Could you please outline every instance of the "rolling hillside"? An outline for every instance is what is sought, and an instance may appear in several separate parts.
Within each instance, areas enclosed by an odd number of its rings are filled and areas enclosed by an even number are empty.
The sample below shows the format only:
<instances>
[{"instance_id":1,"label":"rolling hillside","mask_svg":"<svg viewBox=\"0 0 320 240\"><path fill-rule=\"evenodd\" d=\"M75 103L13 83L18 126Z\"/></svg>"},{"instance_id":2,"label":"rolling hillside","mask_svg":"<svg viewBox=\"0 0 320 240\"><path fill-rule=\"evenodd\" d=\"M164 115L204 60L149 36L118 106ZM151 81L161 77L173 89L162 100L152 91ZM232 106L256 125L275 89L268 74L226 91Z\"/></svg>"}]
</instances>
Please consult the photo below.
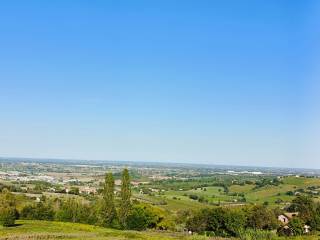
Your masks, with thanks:
<instances>
[{"instance_id":1,"label":"rolling hillside","mask_svg":"<svg viewBox=\"0 0 320 240\"><path fill-rule=\"evenodd\" d=\"M7 228L0 227L0 240L29 240L56 239L91 240L117 240L128 239L151 240L189 240L202 239L202 237L190 237L175 233L163 233L147 231L148 232L125 231L103 228L95 226L76 223L57 222L21 220L16 222L16 226Z\"/></svg>"},{"instance_id":2,"label":"rolling hillside","mask_svg":"<svg viewBox=\"0 0 320 240\"><path fill-rule=\"evenodd\" d=\"M7 228L0 227L0 240L57 240L55 239L64 240L68 239L75 240L123 240L127 239L146 240L229 240L225 238L215 237L210 238L202 236L187 236L177 233L159 232L147 231L143 232L129 231L125 231L103 228L95 226L76 223L54 222L42 221L18 220L16 226ZM287 239L294 240L319 240L318 236L299 236L301 237L281 238L276 238L273 240L283 240Z\"/></svg>"}]
</instances>

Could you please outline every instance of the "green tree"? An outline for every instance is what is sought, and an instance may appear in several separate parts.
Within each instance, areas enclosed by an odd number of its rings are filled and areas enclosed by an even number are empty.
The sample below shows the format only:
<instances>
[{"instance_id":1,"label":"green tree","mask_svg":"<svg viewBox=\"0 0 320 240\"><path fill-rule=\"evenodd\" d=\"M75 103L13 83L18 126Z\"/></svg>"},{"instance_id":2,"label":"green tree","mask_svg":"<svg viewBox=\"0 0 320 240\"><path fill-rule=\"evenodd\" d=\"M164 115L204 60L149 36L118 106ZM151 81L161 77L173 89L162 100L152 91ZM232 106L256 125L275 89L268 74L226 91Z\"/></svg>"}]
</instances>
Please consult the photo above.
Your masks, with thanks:
<instances>
[{"instance_id":1,"label":"green tree","mask_svg":"<svg viewBox=\"0 0 320 240\"><path fill-rule=\"evenodd\" d=\"M241 231L245 228L246 221L246 217L244 212L242 210L238 209L230 209L225 213L224 220L224 224L228 235L233 236L238 236Z\"/></svg>"},{"instance_id":2,"label":"green tree","mask_svg":"<svg viewBox=\"0 0 320 240\"><path fill-rule=\"evenodd\" d=\"M319 232L320 228L320 204L318 203L314 212L313 218L310 222L309 220L309 223L311 227L311 229L318 230Z\"/></svg>"},{"instance_id":3,"label":"green tree","mask_svg":"<svg viewBox=\"0 0 320 240\"><path fill-rule=\"evenodd\" d=\"M290 205L288 210L294 212L299 212L299 217L308 224L312 224L311 223L315 218L317 214L316 213L316 205L313 200L312 197L306 195L302 195L297 197L292 201L292 204Z\"/></svg>"},{"instance_id":4,"label":"green tree","mask_svg":"<svg viewBox=\"0 0 320 240\"><path fill-rule=\"evenodd\" d=\"M54 211L51 205L52 204L48 204L45 202L39 202L39 203L32 205L27 205L22 208L20 215L21 218L26 219L44 220L51 221L49 220L54 220Z\"/></svg>"},{"instance_id":5,"label":"green tree","mask_svg":"<svg viewBox=\"0 0 320 240\"><path fill-rule=\"evenodd\" d=\"M77 199L71 198L69 199L61 202L56 213L56 219L59 221L64 221L82 223L94 224L94 225L98 224L99 217L98 215L97 202L93 201L94 202L85 202L80 199Z\"/></svg>"},{"instance_id":6,"label":"green tree","mask_svg":"<svg viewBox=\"0 0 320 240\"><path fill-rule=\"evenodd\" d=\"M122 178L120 195L121 199L120 200L119 216L120 224L123 226L121 227L127 228L127 219L128 217L132 206L131 205L131 193L130 178L128 169L124 169L122 174Z\"/></svg>"},{"instance_id":7,"label":"green tree","mask_svg":"<svg viewBox=\"0 0 320 240\"><path fill-rule=\"evenodd\" d=\"M293 235L297 236L298 235L302 235L304 230L304 224L303 220L302 220L299 218L293 218L289 223L288 225L289 227L292 231Z\"/></svg>"},{"instance_id":8,"label":"green tree","mask_svg":"<svg viewBox=\"0 0 320 240\"><path fill-rule=\"evenodd\" d=\"M77 218L77 203L74 199L70 198L65 201L62 201L57 212L56 213L56 219L59 221L64 221L73 222L77 222L75 221Z\"/></svg>"},{"instance_id":9,"label":"green tree","mask_svg":"<svg viewBox=\"0 0 320 240\"><path fill-rule=\"evenodd\" d=\"M116 210L114 202L114 198L115 184L113 176L111 172L107 174L106 174L103 192L103 200L101 212L102 221L102 225L105 226L112 226L113 223L116 219Z\"/></svg>"},{"instance_id":10,"label":"green tree","mask_svg":"<svg viewBox=\"0 0 320 240\"><path fill-rule=\"evenodd\" d=\"M210 232L217 236L224 236L222 237L231 236L236 236L244 229L246 222L246 218L245 214L242 210L238 209L230 209L219 207L215 208L209 209L203 209L195 213L192 217L187 220L186 225L188 229L199 233L204 232Z\"/></svg>"},{"instance_id":11,"label":"green tree","mask_svg":"<svg viewBox=\"0 0 320 240\"><path fill-rule=\"evenodd\" d=\"M16 207L16 203L14 195L6 189L3 189L1 194L0 195L0 224L1 224L6 227L14 225L17 213Z\"/></svg>"},{"instance_id":12,"label":"green tree","mask_svg":"<svg viewBox=\"0 0 320 240\"><path fill-rule=\"evenodd\" d=\"M208 230L209 221L210 213L210 209L203 209L196 212L191 216L193 217L188 218L186 222L186 227L187 229L193 231L191 232L196 232L201 233L207 230Z\"/></svg>"},{"instance_id":13,"label":"green tree","mask_svg":"<svg viewBox=\"0 0 320 240\"><path fill-rule=\"evenodd\" d=\"M126 226L128 229L142 231L140 230L144 230L151 224L152 218L153 218L152 213L142 206L137 205L133 207L128 216L126 222Z\"/></svg>"},{"instance_id":14,"label":"green tree","mask_svg":"<svg viewBox=\"0 0 320 240\"><path fill-rule=\"evenodd\" d=\"M273 211L268 208L265 206L257 205L250 209L248 215L247 226L250 228L265 230L269 230L276 229L280 226Z\"/></svg>"},{"instance_id":15,"label":"green tree","mask_svg":"<svg viewBox=\"0 0 320 240\"><path fill-rule=\"evenodd\" d=\"M0 210L0 223L5 227L13 226L15 223L16 216L16 212L14 208L9 207L5 206L7 207L1 207Z\"/></svg>"}]
</instances>

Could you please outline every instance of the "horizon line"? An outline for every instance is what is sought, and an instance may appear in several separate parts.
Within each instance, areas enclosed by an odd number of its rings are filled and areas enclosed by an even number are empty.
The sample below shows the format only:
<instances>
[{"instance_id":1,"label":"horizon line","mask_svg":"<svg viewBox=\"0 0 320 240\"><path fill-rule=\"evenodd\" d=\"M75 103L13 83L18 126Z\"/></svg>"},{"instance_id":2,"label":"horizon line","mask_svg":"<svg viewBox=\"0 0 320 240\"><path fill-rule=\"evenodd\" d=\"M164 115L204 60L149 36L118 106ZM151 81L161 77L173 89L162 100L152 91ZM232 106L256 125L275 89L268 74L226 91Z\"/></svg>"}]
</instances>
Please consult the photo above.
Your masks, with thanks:
<instances>
[{"instance_id":1,"label":"horizon line","mask_svg":"<svg viewBox=\"0 0 320 240\"><path fill-rule=\"evenodd\" d=\"M189 165L215 166L234 167L246 167L250 168L283 169L290 169L303 170L320 171L320 168L310 168L294 167L290 167L268 166L249 165L227 164L222 164L206 163L202 162L198 163L185 162L171 161L170 160L166 161L162 161L150 160L152 161L144 160L121 160L93 159L89 159L71 158L49 157L27 157L11 156L7 157L3 156L0 155L0 160L8 159L25 160L41 160L62 161L84 161L91 162L89 161L104 162L108 162L137 163L141 163L162 164L169 164L174 165L178 164Z\"/></svg>"}]
</instances>

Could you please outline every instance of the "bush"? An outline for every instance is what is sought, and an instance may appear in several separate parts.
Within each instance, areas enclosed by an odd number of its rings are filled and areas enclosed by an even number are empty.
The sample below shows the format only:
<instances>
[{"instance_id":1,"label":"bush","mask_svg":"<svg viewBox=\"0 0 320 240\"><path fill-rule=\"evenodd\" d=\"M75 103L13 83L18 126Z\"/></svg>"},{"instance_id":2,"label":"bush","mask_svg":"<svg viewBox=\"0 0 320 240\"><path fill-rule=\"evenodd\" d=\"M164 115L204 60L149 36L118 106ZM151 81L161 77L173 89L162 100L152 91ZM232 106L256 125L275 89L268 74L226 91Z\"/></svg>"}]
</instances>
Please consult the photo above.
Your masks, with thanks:
<instances>
[{"instance_id":1,"label":"bush","mask_svg":"<svg viewBox=\"0 0 320 240\"><path fill-rule=\"evenodd\" d=\"M49 205L41 202L34 205L27 205L21 210L20 217L24 219L39 220L45 220L49 221L54 220L54 213L55 215L53 208Z\"/></svg>"},{"instance_id":2,"label":"bush","mask_svg":"<svg viewBox=\"0 0 320 240\"><path fill-rule=\"evenodd\" d=\"M16 217L17 219L17 214L15 198L13 194L8 191L7 189L3 189L1 194L0 195L0 224L1 224L6 227L14 225L15 221Z\"/></svg>"},{"instance_id":3,"label":"bush","mask_svg":"<svg viewBox=\"0 0 320 240\"><path fill-rule=\"evenodd\" d=\"M15 224L16 214L15 208L6 206L8 207L1 207L0 212L0 223L5 227L13 226Z\"/></svg>"},{"instance_id":4,"label":"bush","mask_svg":"<svg viewBox=\"0 0 320 240\"><path fill-rule=\"evenodd\" d=\"M71 198L66 201L63 201L60 205L60 207L56 213L55 216L58 221L74 222L83 223L87 223L91 224L93 223L97 223L97 216L94 216L94 210L95 210L92 206L82 203L82 202L72 198Z\"/></svg>"},{"instance_id":5,"label":"bush","mask_svg":"<svg viewBox=\"0 0 320 240\"><path fill-rule=\"evenodd\" d=\"M202 203L206 201L204 197L202 196L201 195L198 199L198 201Z\"/></svg>"},{"instance_id":6,"label":"bush","mask_svg":"<svg viewBox=\"0 0 320 240\"><path fill-rule=\"evenodd\" d=\"M186 225L188 229L194 232L202 233L206 232L208 234L213 234L217 236L237 236L239 231L245 227L246 222L246 218L244 212L240 210L232 209L227 209L219 207L219 208L208 209L204 209L194 214L194 216L188 219Z\"/></svg>"},{"instance_id":7,"label":"bush","mask_svg":"<svg viewBox=\"0 0 320 240\"><path fill-rule=\"evenodd\" d=\"M158 223L157 225L157 229L162 230L168 230L175 231L177 230L179 225L177 225L176 221L173 221L175 220L169 218L165 218L165 219Z\"/></svg>"},{"instance_id":8,"label":"bush","mask_svg":"<svg viewBox=\"0 0 320 240\"><path fill-rule=\"evenodd\" d=\"M152 217L153 219L152 213L145 208L146 207L138 206L134 206L132 210L131 210L127 219L127 228L133 230L137 230L139 231L147 229L148 227L152 222Z\"/></svg>"},{"instance_id":9,"label":"bush","mask_svg":"<svg viewBox=\"0 0 320 240\"><path fill-rule=\"evenodd\" d=\"M199 197L198 196L194 194L190 194L189 197L190 199L194 200L198 200Z\"/></svg>"},{"instance_id":10,"label":"bush","mask_svg":"<svg viewBox=\"0 0 320 240\"><path fill-rule=\"evenodd\" d=\"M294 218L289 222L288 227L292 230L292 234L295 236L302 235L304 231L304 223L301 219L297 218Z\"/></svg>"},{"instance_id":11,"label":"bush","mask_svg":"<svg viewBox=\"0 0 320 240\"><path fill-rule=\"evenodd\" d=\"M244 230L239 232L239 236L240 240L272 240L276 239L276 234L270 231L257 230L249 229L248 230Z\"/></svg>"},{"instance_id":12,"label":"bush","mask_svg":"<svg viewBox=\"0 0 320 240\"><path fill-rule=\"evenodd\" d=\"M265 206L254 206L253 208L249 210L248 220L247 223L247 227L255 229L264 230L271 230L276 229L280 226L273 211L269 209Z\"/></svg>"}]
</instances>

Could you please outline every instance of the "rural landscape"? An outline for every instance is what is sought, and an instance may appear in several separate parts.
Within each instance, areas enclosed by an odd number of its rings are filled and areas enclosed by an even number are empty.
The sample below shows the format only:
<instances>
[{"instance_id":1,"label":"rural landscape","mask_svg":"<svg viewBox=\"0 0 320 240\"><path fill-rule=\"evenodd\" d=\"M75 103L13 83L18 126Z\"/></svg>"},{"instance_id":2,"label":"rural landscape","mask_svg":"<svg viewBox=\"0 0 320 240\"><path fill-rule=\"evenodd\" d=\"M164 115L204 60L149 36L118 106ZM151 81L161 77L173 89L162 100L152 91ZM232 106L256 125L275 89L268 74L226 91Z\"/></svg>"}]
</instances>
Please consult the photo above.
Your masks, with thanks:
<instances>
[{"instance_id":1,"label":"rural landscape","mask_svg":"<svg viewBox=\"0 0 320 240\"><path fill-rule=\"evenodd\" d=\"M0 176L1 198L0 216L2 227L0 231L1 239L183 239L280 239L284 238L301 239L318 239L318 231L320 227L320 171L307 169L292 169L182 164L177 164L89 161L43 159L11 159L1 158Z\"/></svg>"},{"instance_id":2,"label":"rural landscape","mask_svg":"<svg viewBox=\"0 0 320 240\"><path fill-rule=\"evenodd\" d=\"M320 0L269 0L265 1L249 0L76 0L12 0L0 2L0 240L274 240L320 240L320 13Z\"/></svg>"}]
</instances>

